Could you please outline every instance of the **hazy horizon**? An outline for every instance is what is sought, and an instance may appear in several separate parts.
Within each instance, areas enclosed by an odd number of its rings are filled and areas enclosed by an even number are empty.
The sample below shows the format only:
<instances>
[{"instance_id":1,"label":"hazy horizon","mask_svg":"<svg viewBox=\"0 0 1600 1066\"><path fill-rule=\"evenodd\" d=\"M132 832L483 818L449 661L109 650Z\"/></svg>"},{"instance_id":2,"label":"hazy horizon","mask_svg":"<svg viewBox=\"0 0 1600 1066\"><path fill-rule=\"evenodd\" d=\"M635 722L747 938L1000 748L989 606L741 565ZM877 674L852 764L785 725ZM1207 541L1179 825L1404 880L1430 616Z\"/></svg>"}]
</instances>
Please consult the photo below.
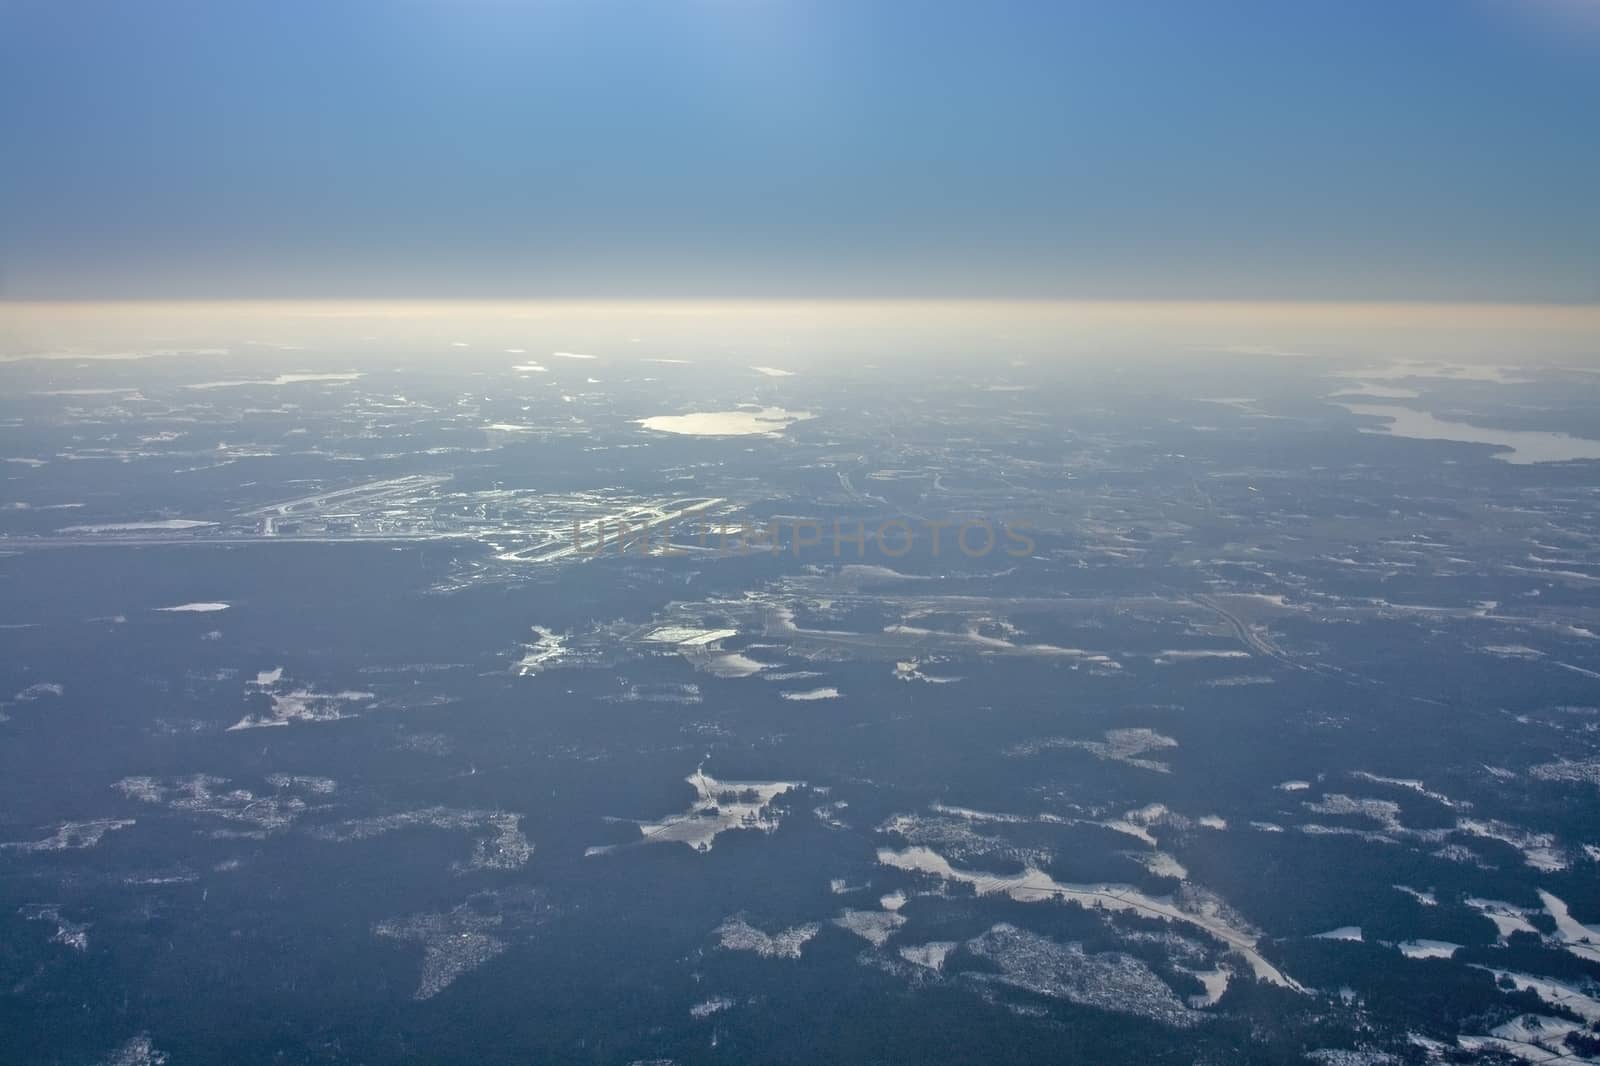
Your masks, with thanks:
<instances>
[{"instance_id":1,"label":"hazy horizon","mask_svg":"<svg viewBox=\"0 0 1600 1066\"><path fill-rule=\"evenodd\" d=\"M1434 303L966 300L795 300L754 301L492 301L130 301L0 302L0 362L32 358L89 359L194 349L241 358L268 349L298 350L308 366L363 356L450 357L469 361L527 350L593 349L616 360L668 356L712 363L766 356L809 362L921 359L1193 358L1247 355L1351 360L1436 359L1507 364L1592 364L1600 353L1600 306Z\"/></svg>"}]
</instances>

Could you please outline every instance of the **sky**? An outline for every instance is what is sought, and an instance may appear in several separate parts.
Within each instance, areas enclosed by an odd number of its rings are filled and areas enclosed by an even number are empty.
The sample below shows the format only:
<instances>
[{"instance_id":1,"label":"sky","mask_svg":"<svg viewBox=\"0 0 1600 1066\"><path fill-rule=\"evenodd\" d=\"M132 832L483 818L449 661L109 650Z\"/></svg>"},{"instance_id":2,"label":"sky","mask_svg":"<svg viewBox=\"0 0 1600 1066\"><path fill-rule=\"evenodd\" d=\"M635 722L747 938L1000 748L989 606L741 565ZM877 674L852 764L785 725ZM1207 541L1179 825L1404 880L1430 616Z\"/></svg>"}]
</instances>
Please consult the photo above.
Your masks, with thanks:
<instances>
[{"instance_id":1,"label":"sky","mask_svg":"<svg viewBox=\"0 0 1600 1066\"><path fill-rule=\"evenodd\" d=\"M548 0L196 0L0 0L0 299L566 299L1003 298L1600 303L1600 0Z\"/></svg>"}]
</instances>

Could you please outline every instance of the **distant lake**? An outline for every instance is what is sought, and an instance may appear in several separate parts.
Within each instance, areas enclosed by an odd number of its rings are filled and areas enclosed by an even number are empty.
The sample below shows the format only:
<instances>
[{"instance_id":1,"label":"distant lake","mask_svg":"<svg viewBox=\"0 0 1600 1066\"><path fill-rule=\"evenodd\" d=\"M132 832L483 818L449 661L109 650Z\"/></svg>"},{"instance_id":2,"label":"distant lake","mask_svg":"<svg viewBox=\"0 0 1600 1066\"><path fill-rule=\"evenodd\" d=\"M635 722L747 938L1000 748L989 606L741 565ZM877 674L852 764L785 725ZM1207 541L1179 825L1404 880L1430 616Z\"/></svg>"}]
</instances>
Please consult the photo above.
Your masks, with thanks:
<instances>
[{"instance_id":1,"label":"distant lake","mask_svg":"<svg viewBox=\"0 0 1600 1066\"><path fill-rule=\"evenodd\" d=\"M649 430L690 436L734 436L755 435L776 436L794 422L812 417L808 412L792 412L776 407L766 407L650 417L638 420L638 424Z\"/></svg>"},{"instance_id":2,"label":"distant lake","mask_svg":"<svg viewBox=\"0 0 1600 1066\"><path fill-rule=\"evenodd\" d=\"M1353 414L1385 419L1388 424L1380 429L1361 430L1415 439L1442 440L1489 444L1510 451L1497 453L1495 457L1511 464L1526 464L1600 458L1600 441L1573 436L1562 432L1495 429L1462 422L1441 420L1428 413L1400 406L1340 403Z\"/></svg>"}]
</instances>

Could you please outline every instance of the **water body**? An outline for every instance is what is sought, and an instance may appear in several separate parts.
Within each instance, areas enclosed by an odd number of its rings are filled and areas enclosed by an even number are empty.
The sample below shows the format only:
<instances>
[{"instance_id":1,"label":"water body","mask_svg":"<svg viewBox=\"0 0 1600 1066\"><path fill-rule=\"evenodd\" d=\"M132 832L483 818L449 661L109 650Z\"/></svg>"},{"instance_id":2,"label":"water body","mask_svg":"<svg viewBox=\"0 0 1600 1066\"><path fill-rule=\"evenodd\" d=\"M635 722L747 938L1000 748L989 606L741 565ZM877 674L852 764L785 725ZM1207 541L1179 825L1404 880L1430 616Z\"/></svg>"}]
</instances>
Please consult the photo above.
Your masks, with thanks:
<instances>
[{"instance_id":1,"label":"water body","mask_svg":"<svg viewBox=\"0 0 1600 1066\"><path fill-rule=\"evenodd\" d=\"M1461 422L1439 419L1428 413L1400 406L1344 403L1339 405L1354 414L1384 419L1388 424L1379 429L1363 429L1362 432L1383 433L1406 438L1489 444L1506 451L1496 453L1495 458L1518 465L1600 458L1600 441L1573 436L1562 432L1494 429Z\"/></svg>"},{"instance_id":2,"label":"water body","mask_svg":"<svg viewBox=\"0 0 1600 1066\"><path fill-rule=\"evenodd\" d=\"M1042 870L1031 867L1014 876L956 869L944 856L922 845L899 850L881 847L876 855L880 864L972 885L978 896L1003 893L1020 902L1059 900L1192 925L1221 940L1247 960L1257 978L1302 992L1302 987L1281 972L1257 951L1257 936L1231 926L1214 915L1184 911L1169 900L1152 898L1125 884L1080 885L1057 882Z\"/></svg>"},{"instance_id":3,"label":"water body","mask_svg":"<svg viewBox=\"0 0 1600 1066\"><path fill-rule=\"evenodd\" d=\"M778 407L768 407L716 412L698 412L684 415L656 416L639 420L638 424L646 429L682 435L703 436L733 436L756 435L776 436L793 423L813 416L805 412L790 412Z\"/></svg>"}]
</instances>

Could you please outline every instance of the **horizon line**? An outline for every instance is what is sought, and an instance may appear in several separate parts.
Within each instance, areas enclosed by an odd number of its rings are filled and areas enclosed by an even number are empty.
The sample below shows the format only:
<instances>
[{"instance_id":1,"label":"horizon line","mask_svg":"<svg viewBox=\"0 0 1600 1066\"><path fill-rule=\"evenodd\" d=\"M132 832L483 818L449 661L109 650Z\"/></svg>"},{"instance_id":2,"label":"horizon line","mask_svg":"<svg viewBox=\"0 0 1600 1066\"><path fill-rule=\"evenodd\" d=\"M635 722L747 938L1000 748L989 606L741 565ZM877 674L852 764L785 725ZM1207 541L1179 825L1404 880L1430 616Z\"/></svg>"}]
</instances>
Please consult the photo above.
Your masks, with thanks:
<instances>
[{"instance_id":1,"label":"horizon line","mask_svg":"<svg viewBox=\"0 0 1600 1066\"><path fill-rule=\"evenodd\" d=\"M1530 300L1463 298L1458 299L1262 297L1022 296L800 296L613 296L575 297L553 296L317 296L79 297L0 297L0 307L159 306L189 306L198 307L327 304L386 306L400 305L567 306L648 306L671 305L725 306L830 304L835 305L994 305L1106 307L1123 306L1171 307L1438 308L1502 308L1600 311L1600 300Z\"/></svg>"}]
</instances>

